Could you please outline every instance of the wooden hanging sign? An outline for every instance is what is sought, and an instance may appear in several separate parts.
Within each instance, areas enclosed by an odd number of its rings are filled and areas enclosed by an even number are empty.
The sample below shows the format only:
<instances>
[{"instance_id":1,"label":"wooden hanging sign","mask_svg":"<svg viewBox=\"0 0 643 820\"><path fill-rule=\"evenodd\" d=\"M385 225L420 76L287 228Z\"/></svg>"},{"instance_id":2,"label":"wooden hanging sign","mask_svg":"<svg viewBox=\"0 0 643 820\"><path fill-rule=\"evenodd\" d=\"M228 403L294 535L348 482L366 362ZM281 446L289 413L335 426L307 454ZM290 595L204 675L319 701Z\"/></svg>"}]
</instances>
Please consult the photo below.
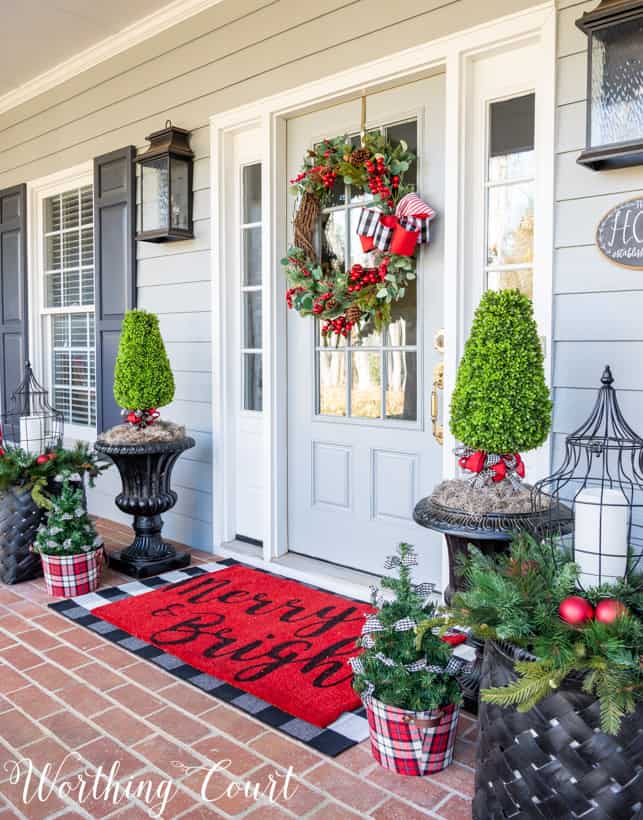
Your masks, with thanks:
<instances>
[{"instance_id":1,"label":"wooden hanging sign","mask_svg":"<svg viewBox=\"0 0 643 820\"><path fill-rule=\"evenodd\" d=\"M596 233L596 242L599 249L609 260L618 265L632 269L643 270L643 196L618 204L604 215L599 223Z\"/></svg>"}]
</instances>

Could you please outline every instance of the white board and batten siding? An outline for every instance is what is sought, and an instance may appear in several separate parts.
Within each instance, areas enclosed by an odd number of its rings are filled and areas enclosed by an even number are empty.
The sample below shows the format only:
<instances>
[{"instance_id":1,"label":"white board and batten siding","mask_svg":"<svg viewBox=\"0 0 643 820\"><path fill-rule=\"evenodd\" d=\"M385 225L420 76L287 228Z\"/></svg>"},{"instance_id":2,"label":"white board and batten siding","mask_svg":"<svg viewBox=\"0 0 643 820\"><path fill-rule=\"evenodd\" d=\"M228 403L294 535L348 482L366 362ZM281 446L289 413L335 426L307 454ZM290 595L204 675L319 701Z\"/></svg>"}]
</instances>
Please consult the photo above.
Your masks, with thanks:
<instances>
[{"instance_id":1,"label":"white board and batten siding","mask_svg":"<svg viewBox=\"0 0 643 820\"><path fill-rule=\"evenodd\" d=\"M574 23L584 12L596 7L594 0L579 3L571 0L558 1L556 176L554 290L554 460L560 457L564 435L576 428L591 411L603 367L608 362L612 367L624 414L637 431L643 429L643 272L617 266L603 256L595 245L595 230L602 216L616 204L640 194L643 189L643 166L596 172L576 164L576 158L585 145L587 39Z\"/></svg>"},{"instance_id":2,"label":"white board and batten siding","mask_svg":"<svg viewBox=\"0 0 643 820\"><path fill-rule=\"evenodd\" d=\"M212 461L217 455L212 437L210 308L211 304L209 184L210 174L208 120L212 115L350 67L530 7L530 0L411 0L394 6L387 0L316 0L315 4L298 0L225 0L0 115L0 188L35 180L132 143L143 151L147 134L163 126L167 118L192 132L192 145L196 155L194 181L195 239L166 245L138 244L138 306L158 312L177 385L176 400L164 413L187 426L198 446L181 457L175 471L175 486L180 496L176 508L165 516L167 536L204 549L212 548ZM116 471L110 469L91 496L92 509L100 515L123 520L112 502L119 486Z\"/></svg>"}]
</instances>

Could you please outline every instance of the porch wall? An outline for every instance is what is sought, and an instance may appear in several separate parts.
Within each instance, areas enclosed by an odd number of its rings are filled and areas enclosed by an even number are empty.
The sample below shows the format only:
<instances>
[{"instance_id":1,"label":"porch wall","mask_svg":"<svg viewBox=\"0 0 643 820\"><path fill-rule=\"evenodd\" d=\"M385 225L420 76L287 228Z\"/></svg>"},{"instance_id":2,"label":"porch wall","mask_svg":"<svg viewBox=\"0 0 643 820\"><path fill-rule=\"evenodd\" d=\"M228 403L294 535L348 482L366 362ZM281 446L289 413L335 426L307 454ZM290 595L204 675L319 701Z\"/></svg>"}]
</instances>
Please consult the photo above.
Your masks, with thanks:
<instances>
[{"instance_id":1,"label":"porch wall","mask_svg":"<svg viewBox=\"0 0 643 820\"><path fill-rule=\"evenodd\" d=\"M168 536L196 547L212 548L212 470L210 286L209 153L208 116L378 57L532 6L530 0L413 0L393 5L383 0L318 0L314 3L297 0L226 0L215 6L26 103L0 115L0 188L51 174L127 144L145 148L145 135L163 125L166 119L192 131L192 145L196 154L194 188L195 239L169 245L138 244L138 306L158 312L177 383L176 399L166 414L185 423L199 444L179 461L175 473L180 503L165 519ZM113 502L117 481L115 471L107 473L89 501L94 511L106 517L118 517Z\"/></svg>"},{"instance_id":2,"label":"porch wall","mask_svg":"<svg viewBox=\"0 0 643 820\"><path fill-rule=\"evenodd\" d=\"M597 5L593 0L580 3L569 0L558 0L558 53L555 258L554 265L554 375L555 397L554 424L556 453L560 453L564 434L576 428L590 412L604 363L611 363L625 415L636 429L643 429L643 281L640 272L618 267L602 257L595 245L595 230L601 216L617 203L643 190L643 167L609 171L593 172L575 163L578 154L585 144L586 82L586 37L573 25L576 19Z\"/></svg>"}]
</instances>

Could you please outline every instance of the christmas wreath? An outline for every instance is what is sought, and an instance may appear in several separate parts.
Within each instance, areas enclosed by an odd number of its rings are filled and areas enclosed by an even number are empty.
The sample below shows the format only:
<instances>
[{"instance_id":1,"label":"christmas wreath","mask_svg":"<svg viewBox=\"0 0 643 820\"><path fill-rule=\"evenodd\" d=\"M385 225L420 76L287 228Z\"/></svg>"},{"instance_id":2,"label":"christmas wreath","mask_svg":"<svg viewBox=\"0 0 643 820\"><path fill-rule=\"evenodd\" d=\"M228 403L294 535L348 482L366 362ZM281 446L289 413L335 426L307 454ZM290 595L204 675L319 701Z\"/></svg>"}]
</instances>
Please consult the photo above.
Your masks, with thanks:
<instances>
[{"instance_id":1,"label":"christmas wreath","mask_svg":"<svg viewBox=\"0 0 643 820\"><path fill-rule=\"evenodd\" d=\"M404 298L409 282L416 278L416 255L418 245L429 241L429 223L436 213L414 193L411 186L405 185L404 177L415 158L404 141L393 143L377 131L364 135L361 147L355 147L347 137L326 139L309 151L299 174L291 180L292 192L299 198L293 223L294 243L282 261L289 284L286 296L288 307L297 311L303 316L315 316L322 321L322 335L347 336L353 327L371 319L378 329L390 322L392 303ZM314 235L321 209L330 201L337 178L352 186L353 196L371 192L369 207L362 208L357 230L364 251L370 253L370 262L366 267L355 263L350 270L331 270L316 257Z\"/></svg>"}]
</instances>

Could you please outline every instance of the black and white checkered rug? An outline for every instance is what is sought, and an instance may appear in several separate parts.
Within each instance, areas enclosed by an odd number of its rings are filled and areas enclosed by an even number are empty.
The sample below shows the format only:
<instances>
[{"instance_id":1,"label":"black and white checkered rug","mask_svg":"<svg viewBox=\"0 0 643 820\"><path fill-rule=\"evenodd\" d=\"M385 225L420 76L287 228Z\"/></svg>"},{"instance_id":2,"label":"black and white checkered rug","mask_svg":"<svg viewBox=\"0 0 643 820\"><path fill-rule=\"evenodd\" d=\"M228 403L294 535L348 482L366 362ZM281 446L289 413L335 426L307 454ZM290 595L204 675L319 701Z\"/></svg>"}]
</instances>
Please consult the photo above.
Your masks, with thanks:
<instances>
[{"instance_id":1,"label":"black and white checkered rug","mask_svg":"<svg viewBox=\"0 0 643 820\"><path fill-rule=\"evenodd\" d=\"M146 579L129 582L118 586L102 588L96 592L49 604L52 610L99 635L118 646L152 663L201 690L243 711L269 726L329 756L335 756L367 738L369 733L365 710L361 707L353 711L344 713L326 728L321 728L289 714L259 698L185 663L179 658L137 638L92 614L94 609L129 597L141 595L163 586L189 580L200 575L215 572L241 563L231 558L220 561L194 566Z\"/></svg>"}]
</instances>

